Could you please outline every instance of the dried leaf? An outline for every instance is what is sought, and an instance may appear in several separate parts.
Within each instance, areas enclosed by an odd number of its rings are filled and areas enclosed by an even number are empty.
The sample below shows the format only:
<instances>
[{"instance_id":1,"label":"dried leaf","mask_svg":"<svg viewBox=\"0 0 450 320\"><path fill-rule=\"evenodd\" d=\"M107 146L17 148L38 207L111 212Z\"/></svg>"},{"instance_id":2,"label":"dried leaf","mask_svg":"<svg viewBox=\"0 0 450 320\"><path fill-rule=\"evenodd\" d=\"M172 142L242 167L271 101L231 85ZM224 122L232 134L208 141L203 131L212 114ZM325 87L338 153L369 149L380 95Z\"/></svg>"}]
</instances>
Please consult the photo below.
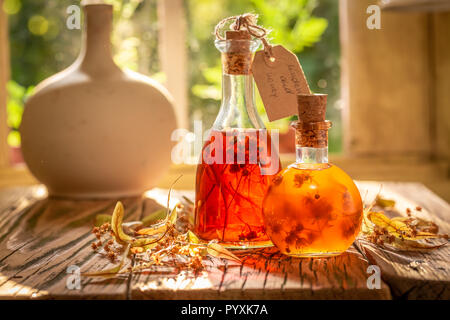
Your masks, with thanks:
<instances>
[{"instance_id":1,"label":"dried leaf","mask_svg":"<svg viewBox=\"0 0 450 320\"><path fill-rule=\"evenodd\" d=\"M161 240L164 236L167 231L167 227L169 223L164 224L161 229L162 231L154 234L160 237L156 240L154 237L150 238L135 238L125 233L123 229L123 221L124 209L122 203L119 201L117 204L115 209L113 213L112 220L111 228L115 236L117 242L122 243L129 243L133 247L141 247L149 245L157 242Z\"/></svg>"},{"instance_id":2,"label":"dried leaf","mask_svg":"<svg viewBox=\"0 0 450 320\"><path fill-rule=\"evenodd\" d=\"M368 219L377 226L385 229L391 234L396 236L401 237L412 235L412 229L408 225L401 221L397 220L392 220L385 216L383 213L370 211L367 216Z\"/></svg>"},{"instance_id":3,"label":"dried leaf","mask_svg":"<svg viewBox=\"0 0 450 320\"><path fill-rule=\"evenodd\" d=\"M154 242L156 243L153 243L146 245L142 247L144 251L150 250L155 248L158 244L158 242Z\"/></svg>"},{"instance_id":4,"label":"dried leaf","mask_svg":"<svg viewBox=\"0 0 450 320\"><path fill-rule=\"evenodd\" d=\"M379 227L386 229L388 233L400 239L410 240L414 241L418 240L431 239L443 238L443 236L433 232L423 231L417 231L421 229L416 227L420 224L412 222L419 222L419 219L407 217L397 217L390 219L386 217L383 213L379 212L369 212L367 216L370 221ZM421 224L426 227L435 226L435 224L422 220ZM409 225L413 225L417 228L414 229ZM438 230L437 225L435 230Z\"/></svg>"},{"instance_id":5,"label":"dried leaf","mask_svg":"<svg viewBox=\"0 0 450 320\"><path fill-rule=\"evenodd\" d=\"M118 201L114 210L111 221L111 229L114 233L117 242L122 243L127 243L132 242L133 238L125 233L124 232L122 228L123 219L124 213L124 209L123 204L119 201Z\"/></svg>"},{"instance_id":6,"label":"dried leaf","mask_svg":"<svg viewBox=\"0 0 450 320\"><path fill-rule=\"evenodd\" d=\"M178 216L178 212L176 206L170 213L168 217L167 221L174 225L176 224Z\"/></svg>"},{"instance_id":7,"label":"dried leaf","mask_svg":"<svg viewBox=\"0 0 450 320\"><path fill-rule=\"evenodd\" d=\"M164 211L164 217L163 215L164 222L153 227L144 228L137 231L137 234L141 235L150 236L156 235L160 233L164 233L167 229L167 224L170 223L173 225L176 223L178 214L176 208L175 208L171 211L169 207L171 193L173 186L178 180L178 179L182 177L180 175L174 182L171 186L168 193L167 207ZM162 213L158 211L154 213L162 216Z\"/></svg>"},{"instance_id":8,"label":"dried leaf","mask_svg":"<svg viewBox=\"0 0 450 320\"><path fill-rule=\"evenodd\" d=\"M445 245L446 245L446 243L436 244L438 245L432 244L427 244L415 241L408 240L404 239L395 239L395 241L391 244L395 247L401 250L410 251L422 251L433 250L441 247Z\"/></svg>"},{"instance_id":9,"label":"dried leaf","mask_svg":"<svg viewBox=\"0 0 450 320\"><path fill-rule=\"evenodd\" d=\"M425 220L420 218L415 218L416 223L415 224L416 227L422 231L428 232L435 233L437 234L439 231L439 227L434 222Z\"/></svg>"},{"instance_id":10,"label":"dried leaf","mask_svg":"<svg viewBox=\"0 0 450 320\"><path fill-rule=\"evenodd\" d=\"M130 235L130 236L135 234L136 230L142 227L142 222L140 221L132 221L130 222L122 223L122 229L126 234Z\"/></svg>"},{"instance_id":11,"label":"dried leaf","mask_svg":"<svg viewBox=\"0 0 450 320\"><path fill-rule=\"evenodd\" d=\"M394 207L396 203L395 200L387 199L385 199L381 197L378 195L375 200L375 204L378 206L382 208L392 208Z\"/></svg>"},{"instance_id":12,"label":"dried leaf","mask_svg":"<svg viewBox=\"0 0 450 320\"><path fill-rule=\"evenodd\" d=\"M192 231L188 230L187 235L187 239L189 243L195 244L199 244L200 242L200 240Z\"/></svg>"},{"instance_id":13,"label":"dried leaf","mask_svg":"<svg viewBox=\"0 0 450 320\"><path fill-rule=\"evenodd\" d=\"M404 239L409 240L414 240L414 241L418 240L433 239L437 239L442 238L444 237L438 234L426 232L416 232L418 233L412 236L405 236Z\"/></svg>"},{"instance_id":14,"label":"dried leaf","mask_svg":"<svg viewBox=\"0 0 450 320\"><path fill-rule=\"evenodd\" d=\"M158 226L145 228L141 229L136 232L138 235L142 235L151 236L159 234L165 232L167 228L166 224L159 224Z\"/></svg>"},{"instance_id":15,"label":"dried leaf","mask_svg":"<svg viewBox=\"0 0 450 320\"><path fill-rule=\"evenodd\" d=\"M98 214L97 216L96 214L94 225L95 227L99 227L106 223L111 223L112 216L108 214Z\"/></svg>"},{"instance_id":16,"label":"dried leaf","mask_svg":"<svg viewBox=\"0 0 450 320\"><path fill-rule=\"evenodd\" d=\"M166 209L159 209L149 214L149 215L142 219L142 223L143 227L147 227L160 221L164 220L166 217Z\"/></svg>"},{"instance_id":17,"label":"dried leaf","mask_svg":"<svg viewBox=\"0 0 450 320\"><path fill-rule=\"evenodd\" d=\"M158 238L138 238L134 239L130 242L133 248L134 247L142 247L157 243L163 239L165 235L165 233Z\"/></svg>"},{"instance_id":18,"label":"dried leaf","mask_svg":"<svg viewBox=\"0 0 450 320\"><path fill-rule=\"evenodd\" d=\"M423 251L436 249L447 244L447 242L438 244L434 243L432 244L420 242L422 240L437 239L442 238L447 239L447 235L442 235L437 233L439 229L435 223L411 216L405 217L395 217L390 219L381 212L373 212L369 210L364 212L363 231L369 240L378 245L386 246L390 246L399 250L410 251Z\"/></svg>"},{"instance_id":19,"label":"dried leaf","mask_svg":"<svg viewBox=\"0 0 450 320\"><path fill-rule=\"evenodd\" d=\"M228 250L223 247L219 244L214 242L210 242L207 246L207 253L211 255L218 258L222 258L236 261L240 263L241 261L238 257L233 254Z\"/></svg>"},{"instance_id":20,"label":"dried leaf","mask_svg":"<svg viewBox=\"0 0 450 320\"><path fill-rule=\"evenodd\" d=\"M163 233L167 230L167 226L170 224L173 225L176 223L177 219L177 210L173 209L170 214L168 218L165 222L160 223L154 226L141 229L135 232L139 235L152 236L157 235Z\"/></svg>"},{"instance_id":21,"label":"dried leaf","mask_svg":"<svg viewBox=\"0 0 450 320\"><path fill-rule=\"evenodd\" d=\"M173 223L171 224L175 224L176 220L176 216L177 213L175 209L170 212L170 200L171 194L173 187L176 183L182 176L181 174L172 184L169 189L168 194L167 205L166 209L167 209L166 217L166 221L169 221ZM174 219L173 214L175 214L175 219L173 222L172 220Z\"/></svg>"},{"instance_id":22,"label":"dried leaf","mask_svg":"<svg viewBox=\"0 0 450 320\"><path fill-rule=\"evenodd\" d=\"M393 221L400 221L405 223L412 219L413 218L407 217L399 216L401 217L395 217L390 219Z\"/></svg>"},{"instance_id":23,"label":"dried leaf","mask_svg":"<svg viewBox=\"0 0 450 320\"><path fill-rule=\"evenodd\" d=\"M140 228L146 223L150 223L154 221L160 221L162 214L161 210L155 212L148 216L148 220L143 221L123 223L124 209L122 203L118 201L111 219L111 228L112 234L115 240L120 243L127 243L127 255L129 250L133 255L139 255L137 260L140 264L131 270L140 270L152 265L167 264L172 264L172 267L178 268L182 267L196 271L203 269L202 258L207 255L241 262L239 258L216 242L213 241L207 244L199 239L192 231L184 233L174 227L178 219L178 212L183 208L179 204L171 211L168 206L165 213L163 221L155 225L150 225L145 228ZM123 258L121 264L113 268L94 273L88 273L85 275L110 275L120 272L124 260ZM171 187L168 194L168 204L169 206L172 187ZM108 246L112 244L109 239ZM103 227L102 232L106 234ZM169 260L174 259L178 261Z\"/></svg>"}]
</instances>

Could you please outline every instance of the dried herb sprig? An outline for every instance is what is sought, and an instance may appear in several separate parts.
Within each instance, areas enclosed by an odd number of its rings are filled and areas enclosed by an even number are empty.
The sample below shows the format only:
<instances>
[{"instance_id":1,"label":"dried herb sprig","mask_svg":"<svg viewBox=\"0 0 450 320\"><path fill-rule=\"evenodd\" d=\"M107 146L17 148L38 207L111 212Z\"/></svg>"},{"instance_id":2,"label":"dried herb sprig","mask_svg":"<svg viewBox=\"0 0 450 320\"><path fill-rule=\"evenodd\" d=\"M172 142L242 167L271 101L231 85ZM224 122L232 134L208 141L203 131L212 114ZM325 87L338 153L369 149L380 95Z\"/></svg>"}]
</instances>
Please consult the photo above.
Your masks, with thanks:
<instances>
[{"instance_id":1,"label":"dried herb sprig","mask_svg":"<svg viewBox=\"0 0 450 320\"><path fill-rule=\"evenodd\" d=\"M411 209L406 209L406 216L402 216L389 218L383 213L386 208L394 209L396 202L393 200L380 198L379 194L374 201L364 212L362 231L365 238L369 241L377 245L405 251L425 251L440 248L448 243L448 234L439 234L439 227L433 222L417 217L413 217L411 213ZM372 211L375 206L381 209L379 211ZM421 211L422 207L416 207L415 211ZM440 239L438 243L431 241Z\"/></svg>"},{"instance_id":2,"label":"dried herb sprig","mask_svg":"<svg viewBox=\"0 0 450 320\"><path fill-rule=\"evenodd\" d=\"M119 264L112 268L96 272L82 273L86 276L109 276L123 272L122 270L128 256L135 257L135 265L125 272L141 272L160 265L174 267L180 270L191 270L196 273L204 269L203 258L209 256L241 262L239 258L216 242L212 241L207 243L203 242L191 231L183 232L176 228L179 215L184 206L178 203L172 211L167 207L166 216L163 221L150 225L148 220L124 223L124 205L119 201L116 205L113 213L109 221L104 214L96 218L96 223L102 220L103 224L92 229L97 238L91 247L95 250L100 250L103 244L104 254L113 261L119 254L113 248L119 247L124 248ZM149 215L160 217L160 213L153 213ZM171 187L168 196L168 206L170 199Z\"/></svg>"}]
</instances>

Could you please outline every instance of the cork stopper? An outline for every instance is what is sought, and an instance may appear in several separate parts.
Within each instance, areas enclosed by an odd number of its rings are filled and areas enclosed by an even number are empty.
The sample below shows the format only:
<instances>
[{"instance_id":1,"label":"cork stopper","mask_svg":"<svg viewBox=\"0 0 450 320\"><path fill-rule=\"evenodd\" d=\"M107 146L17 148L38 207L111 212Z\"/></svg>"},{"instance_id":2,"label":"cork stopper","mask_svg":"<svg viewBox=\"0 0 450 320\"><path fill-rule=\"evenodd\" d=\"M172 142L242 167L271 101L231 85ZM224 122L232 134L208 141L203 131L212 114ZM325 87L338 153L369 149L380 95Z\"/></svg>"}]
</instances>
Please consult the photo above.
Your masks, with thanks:
<instances>
[{"instance_id":1,"label":"cork stopper","mask_svg":"<svg viewBox=\"0 0 450 320\"><path fill-rule=\"evenodd\" d=\"M294 123L292 125L296 130L296 141L297 145L302 147L323 148L328 146L328 130L331 126L331 122L325 119L327 99L327 94L299 94L297 96L299 121Z\"/></svg>"},{"instance_id":2,"label":"cork stopper","mask_svg":"<svg viewBox=\"0 0 450 320\"><path fill-rule=\"evenodd\" d=\"M308 123L315 122L325 121L326 108L327 100L327 94L297 94L298 112L299 120L304 123Z\"/></svg>"},{"instance_id":3,"label":"cork stopper","mask_svg":"<svg viewBox=\"0 0 450 320\"><path fill-rule=\"evenodd\" d=\"M222 55L223 68L225 73L235 75L245 75L250 74L250 70L252 61L252 53L250 49L251 39L250 33L246 30L230 30L225 32L225 40L229 42L227 50Z\"/></svg>"},{"instance_id":4,"label":"cork stopper","mask_svg":"<svg viewBox=\"0 0 450 320\"><path fill-rule=\"evenodd\" d=\"M225 32L226 41L227 40L251 40L251 36L249 32L246 30L229 30Z\"/></svg>"}]
</instances>

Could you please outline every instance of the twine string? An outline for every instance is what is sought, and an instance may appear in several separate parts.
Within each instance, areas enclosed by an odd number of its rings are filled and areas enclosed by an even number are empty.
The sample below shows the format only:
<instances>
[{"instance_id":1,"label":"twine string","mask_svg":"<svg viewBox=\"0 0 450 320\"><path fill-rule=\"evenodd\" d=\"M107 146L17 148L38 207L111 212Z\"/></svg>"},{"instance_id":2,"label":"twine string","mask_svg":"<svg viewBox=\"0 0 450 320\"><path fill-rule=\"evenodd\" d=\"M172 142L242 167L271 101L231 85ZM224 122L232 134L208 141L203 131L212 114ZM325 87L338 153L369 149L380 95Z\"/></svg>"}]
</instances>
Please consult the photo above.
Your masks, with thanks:
<instances>
[{"instance_id":1,"label":"twine string","mask_svg":"<svg viewBox=\"0 0 450 320\"><path fill-rule=\"evenodd\" d=\"M248 13L243 14L235 16L231 16L224 19L217 24L214 32L217 39L221 40L225 40L221 33L221 32L224 27L228 22L233 21L229 28L235 31L242 30L247 30L250 35L262 41L265 53L269 58L273 57L272 50L272 45L270 45L266 38L266 37L270 31L261 26L257 25L258 16L254 14Z\"/></svg>"}]
</instances>

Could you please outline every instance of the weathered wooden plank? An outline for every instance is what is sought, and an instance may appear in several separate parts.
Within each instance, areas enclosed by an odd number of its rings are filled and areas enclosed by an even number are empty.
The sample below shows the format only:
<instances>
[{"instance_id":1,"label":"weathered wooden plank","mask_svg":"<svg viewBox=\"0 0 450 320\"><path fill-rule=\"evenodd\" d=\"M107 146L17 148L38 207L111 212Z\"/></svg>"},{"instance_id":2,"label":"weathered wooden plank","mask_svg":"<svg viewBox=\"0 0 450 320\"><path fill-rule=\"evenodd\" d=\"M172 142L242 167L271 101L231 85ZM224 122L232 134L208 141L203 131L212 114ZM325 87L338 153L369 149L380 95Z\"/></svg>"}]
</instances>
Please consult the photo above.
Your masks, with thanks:
<instances>
[{"instance_id":1,"label":"weathered wooden plank","mask_svg":"<svg viewBox=\"0 0 450 320\"><path fill-rule=\"evenodd\" d=\"M136 274L132 276L130 284L130 297L134 299L387 299L391 298L388 286L383 283L381 289L369 290L367 286L367 260L356 250L352 247L344 255L327 259L306 259L294 258L282 255L274 248L245 251L236 251L236 255L242 257L243 265L234 262L213 260L205 273L199 277L195 277L191 274L180 274L163 266L159 268L160 272L153 272L149 274Z\"/></svg>"},{"instance_id":2,"label":"weathered wooden plank","mask_svg":"<svg viewBox=\"0 0 450 320\"><path fill-rule=\"evenodd\" d=\"M450 299L450 271L449 267L450 257L450 249L448 245L430 252L402 252L385 249L363 240L359 238L355 243L371 263L380 266L382 278L390 286L394 298L413 299ZM406 208L411 209L413 214L437 223L443 233L450 233L450 206L422 185L417 183L383 183L380 192L380 183L358 183L363 195L367 189L367 196L370 200L378 191L384 197L396 200L396 211L389 211L390 215L406 215ZM420 211L414 210L418 205L421 209Z\"/></svg>"},{"instance_id":3,"label":"weathered wooden plank","mask_svg":"<svg viewBox=\"0 0 450 320\"><path fill-rule=\"evenodd\" d=\"M366 282L368 277L367 270L368 264L361 254L353 248L341 256L328 259L304 259L288 257L280 254L275 248L252 251L235 252L244 260L242 265L225 261L221 263L217 262L198 277L186 274L168 273L137 274L131 279L130 294L131 299L390 299L390 291L386 284L382 283L381 289L368 290Z\"/></svg>"},{"instance_id":4,"label":"weathered wooden plank","mask_svg":"<svg viewBox=\"0 0 450 320\"><path fill-rule=\"evenodd\" d=\"M299 259L282 256L271 250L259 250L252 253L236 253L243 257L244 264L239 267L225 263L221 268L208 272L200 282L204 285L203 290L191 290L192 286L198 285L193 278L182 281L177 274L160 275L139 275L131 279L130 295L134 298L201 299L207 298L226 299L232 298L241 299L275 299L336 298L385 299L391 297L387 287L383 282L381 290L368 290L366 282L368 277L367 268L369 264L363 255L352 247L348 252L343 255L329 259ZM361 192L369 203L380 191L382 196L395 199L399 208L404 211L408 208L423 207L422 211L416 212L419 216L436 221L445 231L448 227L448 205L422 185L413 183L379 183L363 182L358 184ZM439 290L439 284L444 284L449 278L446 272L439 273L437 268L446 268L449 257L437 252L429 254L422 254L422 260L437 259L441 262L428 276L415 277L411 275L410 281L417 281L426 287L428 279L436 284L437 298L445 296L445 290ZM379 265L387 282L399 292L406 292L407 283L395 273L389 278L389 260L396 261L394 257L385 258L385 264L381 264L369 254L369 263ZM420 197L422 201L414 202L407 199L415 196ZM425 295L410 295L414 298L421 298ZM357 246L362 252L367 253L367 249ZM378 247L374 247L375 252L382 253Z\"/></svg>"},{"instance_id":5,"label":"weathered wooden plank","mask_svg":"<svg viewBox=\"0 0 450 320\"><path fill-rule=\"evenodd\" d=\"M289 257L282 255L275 249L266 249L257 251L251 254L245 254L244 265L240 270L228 268L223 282L231 287L240 290L236 293L235 298L254 299L390 299L389 288L383 283L381 289L369 290L367 286L367 270L368 264L361 254L352 247L345 253L339 256L326 259L310 259Z\"/></svg>"},{"instance_id":6,"label":"weathered wooden plank","mask_svg":"<svg viewBox=\"0 0 450 320\"><path fill-rule=\"evenodd\" d=\"M0 192L0 298L57 298L210 299L328 299L332 298L387 299L391 296L388 287L383 283L380 290L369 290L366 285L368 264L376 264L380 266L383 278L391 288L394 297L429 298L424 292L433 292L434 298L446 298L448 294L448 251L435 251L432 255L415 256L383 251L369 244L356 243L370 261L353 248L341 256L328 259L298 259L280 255L273 249L237 252L243 259L243 265L216 259L209 260L206 272L195 278L185 273L179 273L163 268L151 274L122 275L113 279L83 278L81 290L67 290L66 285L67 275L66 270L69 265L79 265L83 271L105 268L109 261L89 248L94 236L90 233L95 215L99 213L111 213L116 200L90 201L73 201L57 199L46 199L42 189L34 187L9 189ZM419 184L405 184L383 183L382 195L397 200L399 208L414 207L419 204L423 209L419 214L432 219L447 230L449 205ZM127 220L139 219L166 204L167 190L154 190L142 198L122 199L126 209ZM362 182L357 184L368 202L379 190L379 183ZM176 202L176 191L171 204ZM421 198L418 202L409 199Z\"/></svg>"},{"instance_id":7,"label":"weathered wooden plank","mask_svg":"<svg viewBox=\"0 0 450 320\"><path fill-rule=\"evenodd\" d=\"M446 300L450 299L450 279L449 264L450 250L447 246L428 253L414 252L401 252L384 249L366 241L361 240L357 240L356 244L372 264L380 266L382 279L391 287L393 297L404 299L441 299Z\"/></svg>"},{"instance_id":8,"label":"weathered wooden plank","mask_svg":"<svg viewBox=\"0 0 450 320\"><path fill-rule=\"evenodd\" d=\"M408 208L411 209L414 215L435 222L439 226L442 233L450 234L450 205L427 188L422 183L383 182L380 182L358 181L357 185L363 198L365 203L369 203L379 194L385 198L396 200L396 208L398 214L405 215ZM416 207L421 207L420 211L415 210Z\"/></svg>"},{"instance_id":9,"label":"weathered wooden plank","mask_svg":"<svg viewBox=\"0 0 450 320\"><path fill-rule=\"evenodd\" d=\"M95 238L91 231L95 216L99 213L112 213L116 200L87 201L76 201L56 199L40 199L36 197L24 207L17 206L15 210L3 210L1 215L4 222L0 227L0 298L126 298L128 279L128 275L109 280L82 278L81 285L81 290L70 290L65 286L68 278L67 267L74 265L80 267L82 271L91 271L108 267L108 260L93 252L90 246ZM139 198L122 199L126 208L127 219L135 219L141 216L145 201Z\"/></svg>"}]
</instances>

